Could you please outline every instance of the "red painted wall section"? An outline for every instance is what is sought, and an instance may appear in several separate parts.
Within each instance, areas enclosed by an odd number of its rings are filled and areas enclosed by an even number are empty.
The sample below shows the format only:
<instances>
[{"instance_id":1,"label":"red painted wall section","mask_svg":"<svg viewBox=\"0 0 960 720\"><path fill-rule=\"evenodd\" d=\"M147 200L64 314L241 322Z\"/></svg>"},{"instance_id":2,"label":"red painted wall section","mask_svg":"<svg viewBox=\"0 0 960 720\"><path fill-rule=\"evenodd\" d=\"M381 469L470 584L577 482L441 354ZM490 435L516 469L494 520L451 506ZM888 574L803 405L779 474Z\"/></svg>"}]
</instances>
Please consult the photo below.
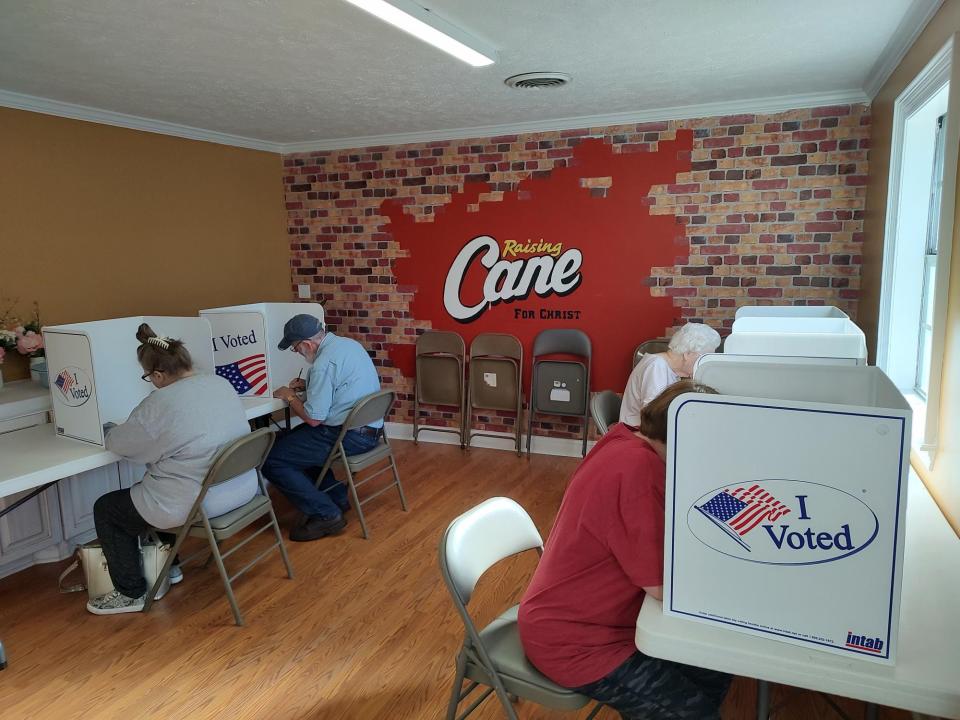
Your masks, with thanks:
<instances>
[{"instance_id":1,"label":"red painted wall section","mask_svg":"<svg viewBox=\"0 0 960 720\"><path fill-rule=\"evenodd\" d=\"M593 346L592 388L619 387L630 370L630 357L638 338L656 337L680 315L669 297L651 297L646 281L653 267L672 264L688 243L674 216L652 215L645 200L654 184L671 184L678 173L689 171L693 132L681 129L674 140L661 142L655 153L614 153L612 144L589 139L576 146L567 167L558 168L546 177L531 177L519 183L516 191L505 192L500 202L479 202L479 195L490 190L488 183L467 183L450 204L437 209L433 223L416 222L399 201L385 200L381 211L391 222L384 228L409 256L395 260L394 271L400 290L415 292L409 308L414 318L430 321L432 329L458 331L468 344L480 332L502 332L518 336L529 359L535 335L546 328L579 328L590 336ZM502 260L519 263L550 251L516 252L516 246L551 244L553 257L573 247L582 251L581 284L562 297L554 293L541 297L531 290L526 297L491 303L475 321L457 322L444 308L444 285L449 269L463 246L473 238L485 235L497 240ZM489 270L476 257L469 265L459 295L464 306L479 304ZM388 355L406 377L413 375L413 344L391 344ZM584 179L607 178L603 188L586 187Z\"/></svg>"}]
</instances>

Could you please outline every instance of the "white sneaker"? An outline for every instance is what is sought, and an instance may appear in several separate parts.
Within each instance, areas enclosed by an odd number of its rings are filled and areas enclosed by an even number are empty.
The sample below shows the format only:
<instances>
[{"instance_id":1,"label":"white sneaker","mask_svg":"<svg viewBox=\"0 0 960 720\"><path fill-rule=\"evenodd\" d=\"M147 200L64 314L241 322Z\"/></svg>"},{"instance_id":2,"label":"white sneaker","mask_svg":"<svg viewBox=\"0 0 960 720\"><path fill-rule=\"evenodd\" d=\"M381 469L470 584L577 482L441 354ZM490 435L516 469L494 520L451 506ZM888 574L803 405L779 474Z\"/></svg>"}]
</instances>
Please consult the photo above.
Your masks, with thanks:
<instances>
[{"instance_id":1,"label":"white sneaker","mask_svg":"<svg viewBox=\"0 0 960 720\"><path fill-rule=\"evenodd\" d=\"M109 593L95 598L87 603L87 608L89 612L99 615L105 615L135 612L139 612L143 610L144 606L145 595L138 598L131 598L124 595L117 590L114 590Z\"/></svg>"},{"instance_id":2,"label":"white sneaker","mask_svg":"<svg viewBox=\"0 0 960 720\"><path fill-rule=\"evenodd\" d=\"M175 564L170 567L168 574L170 585L175 585L179 583L183 580L183 572L179 564Z\"/></svg>"}]
</instances>

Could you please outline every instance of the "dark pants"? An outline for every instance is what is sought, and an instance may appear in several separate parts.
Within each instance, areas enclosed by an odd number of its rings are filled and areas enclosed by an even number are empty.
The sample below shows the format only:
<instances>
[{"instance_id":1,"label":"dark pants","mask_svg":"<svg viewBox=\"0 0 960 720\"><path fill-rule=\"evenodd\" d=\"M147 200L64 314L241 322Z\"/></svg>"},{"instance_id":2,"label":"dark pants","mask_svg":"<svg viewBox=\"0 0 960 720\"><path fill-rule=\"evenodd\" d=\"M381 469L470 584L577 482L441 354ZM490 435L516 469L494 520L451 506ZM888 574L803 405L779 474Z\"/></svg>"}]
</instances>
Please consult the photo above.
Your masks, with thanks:
<instances>
[{"instance_id":1,"label":"dark pants","mask_svg":"<svg viewBox=\"0 0 960 720\"><path fill-rule=\"evenodd\" d=\"M139 513L132 502L130 488L104 494L94 503L94 517L96 529L108 566L108 570L115 588L127 597L140 598L146 594L147 586L142 570L140 549L138 539L152 527ZM170 533L157 533L161 540L172 545L177 537Z\"/></svg>"},{"instance_id":2,"label":"dark pants","mask_svg":"<svg viewBox=\"0 0 960 720\"><path fill-rule=\"evenodd\" d=\"M719 710L732 678L727 674L655 658L636 652L627 661L601 680L573 689L605 704L618 711L624 720L720 720Z\"/></svg>"},{"instance_id":3,"label":"dark pants","mask_svg":"<svg viewBox=\"0 0 960 720\"><path fill-rule=\"evenodd\" d=\"M293 505L304 514L311 517L334 518L341 516L341 507L347 507L347 487L336 480L332 471L328 472L321 485L322 491L315 486L316 477L332 451L340 432L340 426L321 425L314 427L304 424L292 430L280 432L262 470L265 477L280 489ZM366 427L347 432L342 442L347 455L361 454L374 448L377 444L379 431Z\"/></svg>"}]
</instances>

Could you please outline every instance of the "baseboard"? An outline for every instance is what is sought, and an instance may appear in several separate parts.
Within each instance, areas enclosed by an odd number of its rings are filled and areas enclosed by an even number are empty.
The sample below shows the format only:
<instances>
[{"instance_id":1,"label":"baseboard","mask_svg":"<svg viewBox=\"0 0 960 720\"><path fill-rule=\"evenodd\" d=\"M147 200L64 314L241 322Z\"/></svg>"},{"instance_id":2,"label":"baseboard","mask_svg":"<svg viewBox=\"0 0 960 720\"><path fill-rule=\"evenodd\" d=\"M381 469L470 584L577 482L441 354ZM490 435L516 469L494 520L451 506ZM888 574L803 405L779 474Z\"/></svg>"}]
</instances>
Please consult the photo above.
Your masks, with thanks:
<instances>
[{"instance_id":1,"label":"baseboard","mask_svg":"<svg viewBox=\"0 0 960 720\"><path fill-rule=\"evenodd\" d=\"M556 438L534 435L531 442L531 452L537 454L570 457L581 457L582 441L576 439ZM474 437L470 447L483 448L515 452L514 435L504 432L491 432L493 436ZM459 445L459 438L456 434L431 430L424 424L419 434L419 442L455 445ZM385 427L389 437L402 440L413 440L413 424L388 422ZM526 436L521 434L521 447L525 452L526 444ZM596 442L588 440L587 447L588 451Z\"/></svg>"}]
</instances>

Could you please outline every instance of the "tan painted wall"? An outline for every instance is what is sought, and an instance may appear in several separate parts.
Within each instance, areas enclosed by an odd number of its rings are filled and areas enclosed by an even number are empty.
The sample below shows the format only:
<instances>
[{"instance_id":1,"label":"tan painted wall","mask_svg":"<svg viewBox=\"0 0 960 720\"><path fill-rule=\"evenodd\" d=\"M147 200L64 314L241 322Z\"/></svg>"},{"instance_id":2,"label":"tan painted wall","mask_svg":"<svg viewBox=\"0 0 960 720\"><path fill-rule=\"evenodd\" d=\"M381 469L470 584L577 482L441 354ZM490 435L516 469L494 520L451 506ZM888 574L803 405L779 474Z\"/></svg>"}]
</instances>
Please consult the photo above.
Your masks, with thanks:
<instances>
[{"instance_id":1,"label":"tan painted wall","mask_svg":"<svg viewBox=\"0 0 960 720\"><path fill-rule=\"evenodd\" d=\"M862 297L858 319L867 335L872 357L875 357L883 252L884 231L894 103L896 98L954 33L960 31L960 2L948 2L943 5L878 94L872 105L873 123L862 274ZM916 463L918 471L954 528L960 535L960 204L959 202L953 237L946 339L941 397L940 447L933 471L927 472ZM960 52L956 45L953 52Z\"/></svg>"},{"instance_id":2,"label":"tan painted wall","mask_svg":"<svg viewBox=\"0 0 960 720\"><path fill-rule=\"evenodd\" d=\"M0 108L0 296L19 300L22 313L37 299L45 325L144 314L194 315L202 308L257 301L288 301L291 297L289 247L286 230L280 155ZM6 377L22 375L26 364L15 362L5 364Z\"/></svg>"}]
</instances>

